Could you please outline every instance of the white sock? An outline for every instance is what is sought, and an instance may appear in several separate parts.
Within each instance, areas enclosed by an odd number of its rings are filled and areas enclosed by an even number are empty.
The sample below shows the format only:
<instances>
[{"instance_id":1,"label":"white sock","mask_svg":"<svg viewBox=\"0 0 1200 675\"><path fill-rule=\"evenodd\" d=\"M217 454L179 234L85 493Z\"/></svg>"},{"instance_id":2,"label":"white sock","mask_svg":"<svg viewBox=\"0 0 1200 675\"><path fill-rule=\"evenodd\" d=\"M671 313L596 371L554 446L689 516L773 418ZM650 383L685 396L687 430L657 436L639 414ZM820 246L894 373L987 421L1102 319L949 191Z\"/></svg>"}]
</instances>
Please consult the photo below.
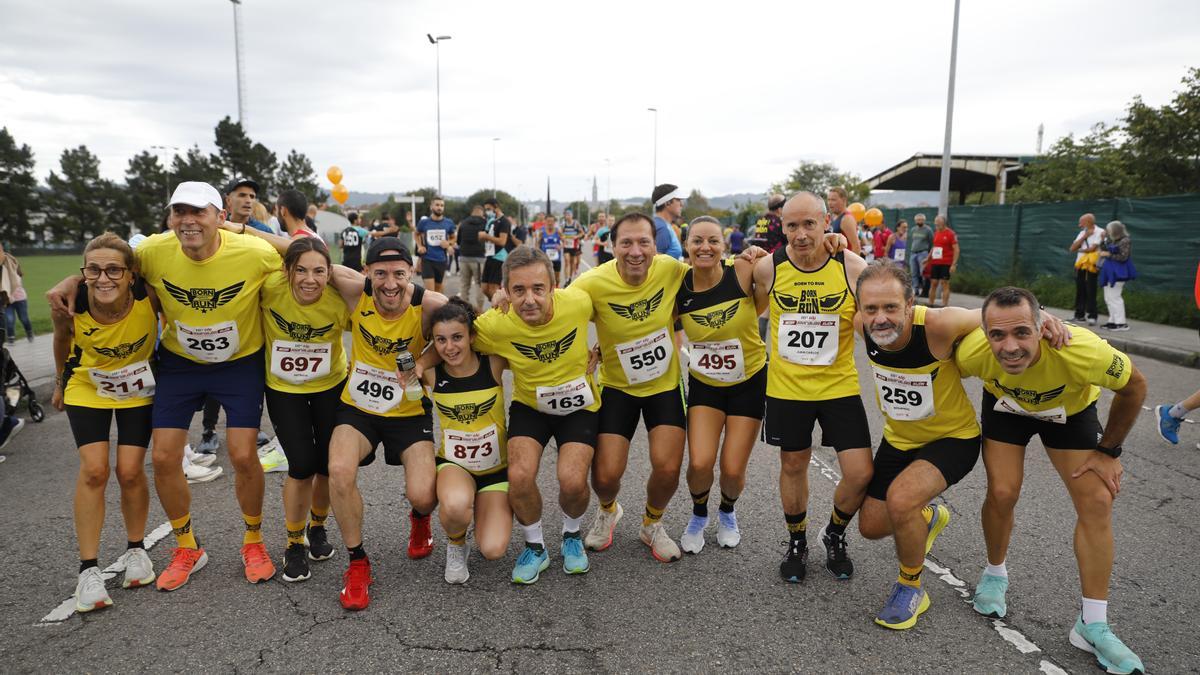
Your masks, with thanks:
<instances>
[{"instance_id":1,"label":"white sock","mask_svg":"<svg viewBox=\"0 0 1200 675\"><path fill-rule=\"evenodd\" d=\"M526 544L533 544L544 545L542 525L540 520L528 525L519 524Z\"/></svg>"},{"instance_id":2,"label":"white sock","mask_svg":"<svg viewBox=\"0 0 1200 675\"><path fill-rule=\"evenodd\" d=\"M984 574L1008 579L1008 576L1005 562L1002 562L998 565L994 565L990 563L985 567Z\"/></svg>"},{"instance_id":3,"label":"white sock","mask_svg":"<svg viewBox=\"0 0 1200 675\"><path fill-rule=\"evenodd\" d=\"M1082 599L1082 619L1085 624L1098 623L1107 623L1107 601L1091 599L1084 597Z\"/></svg>"},{"instance_id":4,"label":"white sock","mask_svg":"<svg viewBox=\"0 0 1200 675\"><path fill-rule=\"evenodd\" d=\"M1172 417L1178 419L1184 419L1189 411L1180 402L1171 406L1167 413Z\"/></svg>"},{"instance_id":5,"label":"white sock","mask_svg":"<svg viewBox=\"0 0 1200 675\"><path fill-rule=\"evenodd\" d=\"M562 530L564 534L569 533L578 533L581 527L583 516L577 517L571 517L563 511L563 521Z\"/></svg>"}]
</instances>

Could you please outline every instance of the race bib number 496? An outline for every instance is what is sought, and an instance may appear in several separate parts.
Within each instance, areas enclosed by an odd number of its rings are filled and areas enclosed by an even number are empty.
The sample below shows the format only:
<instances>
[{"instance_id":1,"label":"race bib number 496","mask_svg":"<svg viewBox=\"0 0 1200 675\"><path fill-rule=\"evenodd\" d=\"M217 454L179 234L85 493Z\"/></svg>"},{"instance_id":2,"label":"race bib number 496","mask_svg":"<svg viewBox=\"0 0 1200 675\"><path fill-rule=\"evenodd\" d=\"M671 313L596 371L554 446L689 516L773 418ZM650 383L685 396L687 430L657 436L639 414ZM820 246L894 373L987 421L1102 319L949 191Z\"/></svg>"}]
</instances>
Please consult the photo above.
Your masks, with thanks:
<instances>
[{"instance_id":1,"label":"race bib number 496","mask_svg":"<svg viewBox=\"0 0 1200 675\"><path fill-rule=\"evenodd\" d=\"M403 394L403 386L396 372L383 370L358 362L354 362L348 384L350 395L356 406L363 410L381 414L389 411L398 405Z\"/></svg>"}]
</instances>

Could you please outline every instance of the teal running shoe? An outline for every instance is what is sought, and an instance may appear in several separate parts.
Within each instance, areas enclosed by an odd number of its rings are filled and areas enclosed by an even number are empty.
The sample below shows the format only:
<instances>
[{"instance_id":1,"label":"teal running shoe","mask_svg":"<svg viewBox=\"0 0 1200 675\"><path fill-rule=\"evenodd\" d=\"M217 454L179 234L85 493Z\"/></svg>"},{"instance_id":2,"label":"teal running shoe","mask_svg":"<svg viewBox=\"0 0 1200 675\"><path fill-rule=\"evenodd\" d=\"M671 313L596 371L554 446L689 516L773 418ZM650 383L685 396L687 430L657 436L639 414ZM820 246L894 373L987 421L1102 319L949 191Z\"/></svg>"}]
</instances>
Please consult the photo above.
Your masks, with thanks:
<instances>
[{"instance_id":1,"label":"teal running shoe","mask_svg":"<svg viewBox=\"0 0 1200 675\"><path fill-rule=\"evenodd\" d=\"M1084 624L1080 615L1069 635L1070 644L1084 651L1094 654L1101 665L1109 673L1123 675L1142 674L1146 671L1139 657L1131 650L1113 633L1107 623L1099 622Z\"/></svg>"},{"instance_id":2,"label":"teal running shoe","mask_svg":"<svg viewBox=\"0 0 1200 675\"><path fill-rule=\"evenodd\" d=\"M561 552L563 556L563 571L568 574L583 574L589 572L590 564L581 539L578 532L564 535Z\"/></svg>"},{"instance_id":3,"label":"teal running shoe","mask_svg":"<svg viewBox=\"0 0 1200 675\"><path fill-rule=\"evenodd\" d=\"M541 572L549 568L549 559L548 552L543 548L539 551L527 545L519 556L513 569L511 582L519 584L532 584L537 582Z\"/></svg>"},{"instance_id":4,"label":"teal running shoe","mask_svg":"<svg viewBox=\"0 0 1200 675\"><path fill-rule=\"evenodd\" d=\"M927 593L921 588L916 588L896 582L886 604L875 620L876 624L895 630L903 630L911 628L916 624L918 617L928 609L931 603Z\"/></svg>"},{"instance_id":5,"label":"teal running shoe","mask_svg":"<svg viewBox=\"0 0 1200 675\"><path fill-rule=\"evenodd\" d=\"M1008 578L992 575L985 573L981 577L980 581L976 588L973 604L974 610L985 616L993 618L1003 618L1007 613L1005 596L1008 586Z\"/></svg>"}]
</instances>

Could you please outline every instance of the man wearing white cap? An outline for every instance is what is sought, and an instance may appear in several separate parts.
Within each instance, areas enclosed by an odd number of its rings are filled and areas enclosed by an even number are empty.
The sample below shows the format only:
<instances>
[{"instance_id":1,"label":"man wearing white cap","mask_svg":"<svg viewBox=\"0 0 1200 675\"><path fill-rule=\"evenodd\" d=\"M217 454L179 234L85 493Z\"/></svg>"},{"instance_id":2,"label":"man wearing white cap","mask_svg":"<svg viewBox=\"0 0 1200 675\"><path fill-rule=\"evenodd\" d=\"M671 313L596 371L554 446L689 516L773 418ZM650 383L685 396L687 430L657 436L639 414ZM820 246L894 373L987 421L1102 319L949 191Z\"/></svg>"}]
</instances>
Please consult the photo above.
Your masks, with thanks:
<instances>
[{"instance_id":1,"label":"man wearing white cap","mask_svg":"<svg viewBox=\"0 0 1200 675\"><path fill-rule=\"evenodd\" d=\"M655 212L654 220L656 249L658 253L668 255L678 260L683 257L683 250L681 244L672 224L681 218L683 209L684 195L678 186L670 184L662 184L655 187L652 194Z\"/></svg>"},{"instance_id":2,"label":"man wearing white cap","mask_svg":"<svg viewBox=\"0 0 1200 675\"><path fill-rule=\"evenodd\" d=\"M190 493L181 463L190 420L207 395L219 400L227 415L227 445L236 476L235 488L245 527L241 552L248 582L268 581L276 573L260 535L264 486L263 472L256 453L256 439L261 420L265 380L262 331L258 298L260 288L267 275L281 267L281 257L269 244L253 237L240 237L221 229L226 217L221 196L211 185L200 182L180 182L170 200L169 232L148 237L134 252L143 278L158 296L166 322L158 352L157 386L153 414L153 457L157 495L172 524L177 544L168 567L158 578L159 590L176 590L207 562L207 554L198 544L191 524ZM61 282L47 295L54 310L70 315L78 277Z\"/></svg>"}]
</instances>

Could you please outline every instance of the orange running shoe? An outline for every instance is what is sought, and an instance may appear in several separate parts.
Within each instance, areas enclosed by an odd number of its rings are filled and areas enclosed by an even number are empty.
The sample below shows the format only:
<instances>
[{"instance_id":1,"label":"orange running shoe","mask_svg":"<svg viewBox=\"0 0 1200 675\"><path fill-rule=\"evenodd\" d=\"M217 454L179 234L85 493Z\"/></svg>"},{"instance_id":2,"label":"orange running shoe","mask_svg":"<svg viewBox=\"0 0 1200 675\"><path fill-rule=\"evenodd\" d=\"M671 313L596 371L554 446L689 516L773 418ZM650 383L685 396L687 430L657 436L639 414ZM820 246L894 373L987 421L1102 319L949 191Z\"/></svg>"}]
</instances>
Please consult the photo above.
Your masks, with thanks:
<instances>
[{"instance_id":1,"label":"orange running shoe","mask_svg":"<svg viewBox=\"0 0 1200 675\"><path fill-rule=\"evenodd\" d=\"M178 547L173 549L171 560L167 568L157 578L157 588L161 591L173 591L187 583L191 575L205 566L207 562L207 556L203 548L194 549Z\"/></svg>"},{"instance_id":2,"label":"orange running shoe","mask_svg":"<svg viewBox=\"0 0 1200 675\"><path fill-rule=\"evenodd\" d=\"M369 605L369 587L373 582L369 560L363 558L356 560L351 560L349 566L343 575L344 585L339 597L341 605L348 610L363 610Z\"/></svg>"},{"instance_id":3,"label":"orange running shoe","mask_svg":"<svg viewBox=\"0 0 1200 675\"><path fill-rule=\"evenodd\" d=\"M271 579L275 573L275 567L269 556L263 543L262 542L242 545L241 553L245 568L245 576L248 582L255 583Z\"/></svg>"},{"instance_id":4,"label":"orange running shoe","mask_svg":"<svg viewBox=\"0 0 1200 675\"><path fill-rule=\"evenodd\" d=\"M410 511L410 535L407 554L410 559L419 559L429 556L433 549L433 539L431 527L431 515L419 516Z\"/></svg>"}]
</instances>

